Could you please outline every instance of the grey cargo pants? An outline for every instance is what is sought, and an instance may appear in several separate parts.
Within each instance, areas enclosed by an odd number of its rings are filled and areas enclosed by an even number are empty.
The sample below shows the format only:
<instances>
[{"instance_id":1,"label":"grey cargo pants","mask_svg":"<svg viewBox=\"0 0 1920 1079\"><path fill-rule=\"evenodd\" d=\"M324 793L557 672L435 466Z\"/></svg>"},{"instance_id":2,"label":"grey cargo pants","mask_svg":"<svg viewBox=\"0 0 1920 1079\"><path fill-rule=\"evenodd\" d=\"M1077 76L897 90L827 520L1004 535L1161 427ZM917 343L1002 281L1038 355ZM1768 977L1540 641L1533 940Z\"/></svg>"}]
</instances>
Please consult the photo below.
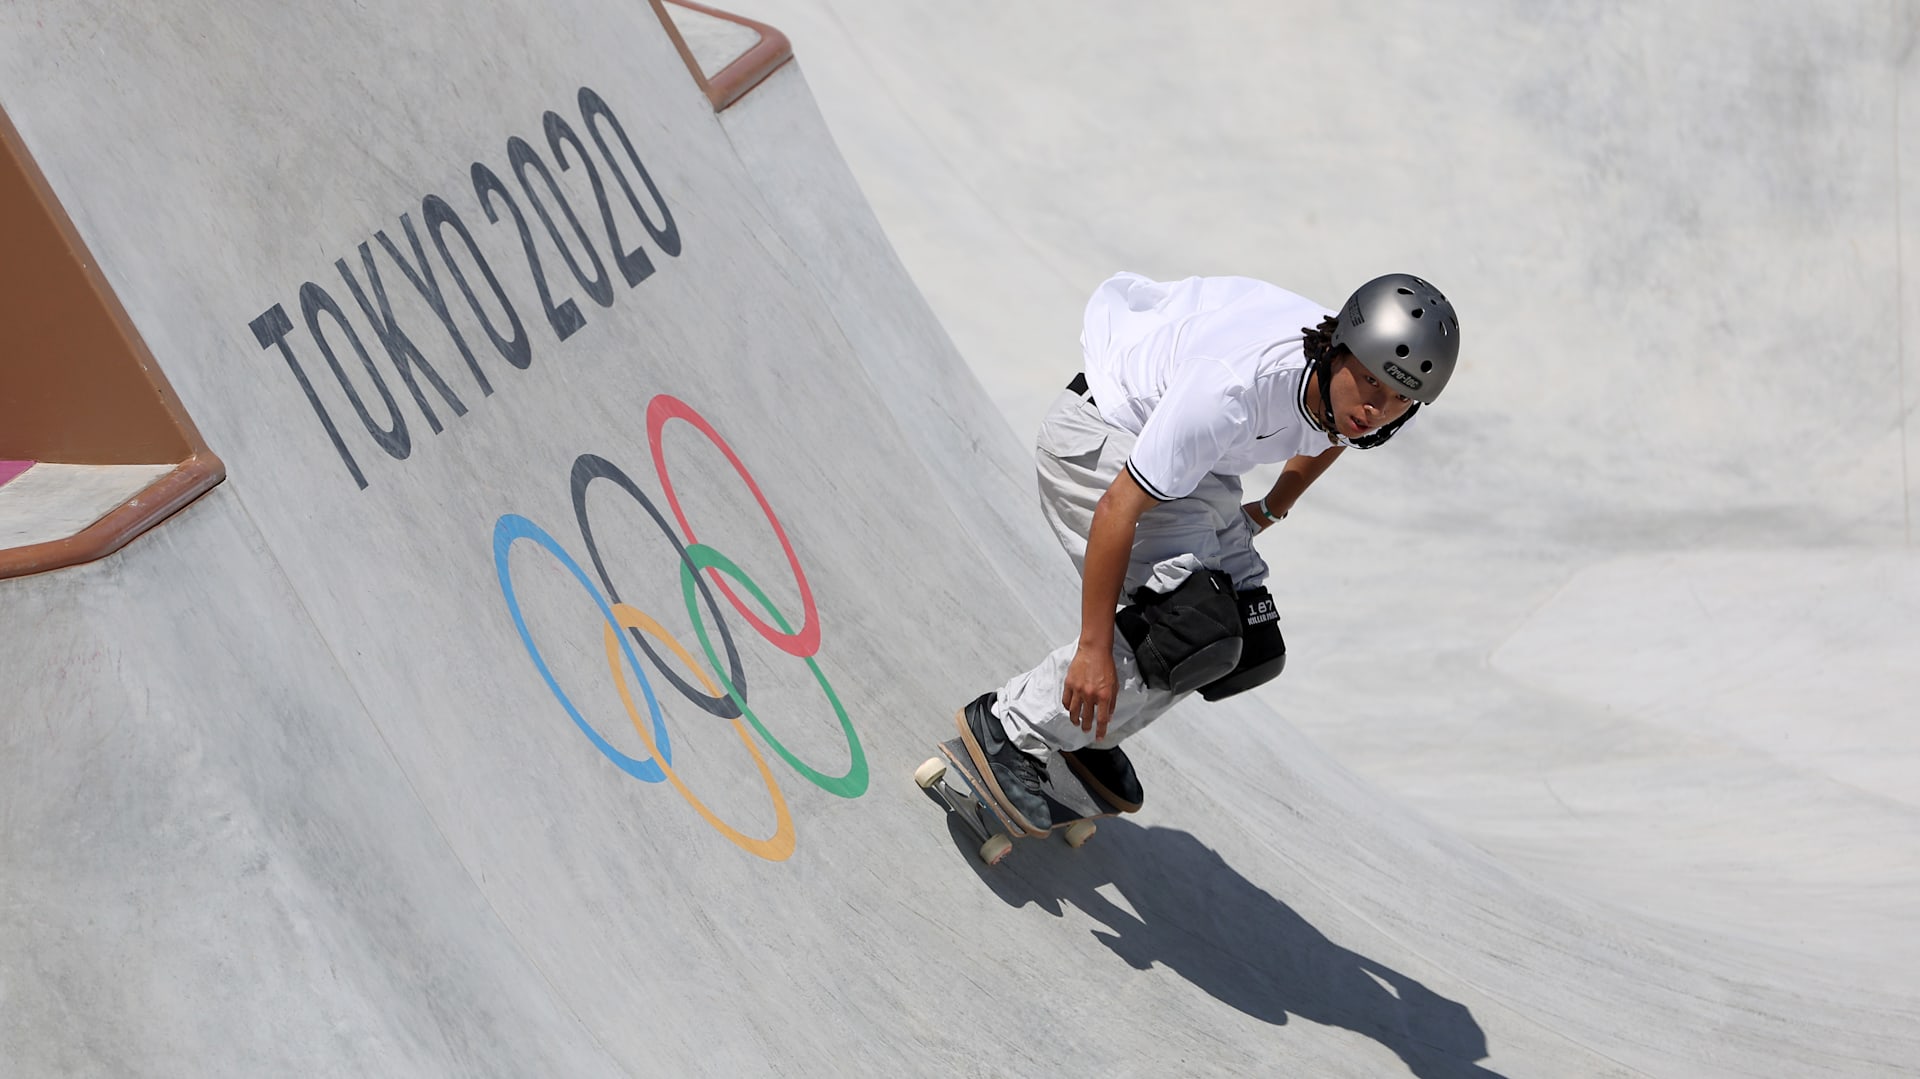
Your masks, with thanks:
<instances>
[{"instance_id":1,"label":"grey cargo pants","mask_svg":"<svg viewBox=\"0 0 1920 1079\"><path fill-rule=\"evenodd\" d=\"M1253 547L1253 527L1243 511L1240 478L1210 473L1190 496L1153 506L1138 522L1121 602L1157 573L1194 562L1229 573L1237 589L1249 589L1265 582L1269 568ZM1096 504L1125 466L1136 437L1107 423L1093 404L1073 391L1063 391L1042 421L1035 449L1043 514L1078 571L1084 572L1088 538ZM1051 751L1112 746L1148 725L1186 695L1146 687L1128 643L1116 634L1113 653L1119 695L1105 738L1098 740L1072 722L1062 703L1066 674L1078 647L1073 641L1053 651L1033 669L1014 676L1000 689L993 709L1015 746L1046 759Z\"/></svg>"}]
</instances>

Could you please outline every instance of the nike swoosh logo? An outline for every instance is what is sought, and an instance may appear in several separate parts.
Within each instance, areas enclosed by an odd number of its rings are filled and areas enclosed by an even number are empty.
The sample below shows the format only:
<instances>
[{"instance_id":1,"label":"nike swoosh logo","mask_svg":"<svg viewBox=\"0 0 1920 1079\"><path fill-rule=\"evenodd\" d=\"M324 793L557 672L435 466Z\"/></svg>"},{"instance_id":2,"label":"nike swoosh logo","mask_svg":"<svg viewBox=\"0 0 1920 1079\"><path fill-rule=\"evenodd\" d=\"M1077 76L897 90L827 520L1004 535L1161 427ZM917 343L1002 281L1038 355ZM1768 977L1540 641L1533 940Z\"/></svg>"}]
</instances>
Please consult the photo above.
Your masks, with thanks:
<instances>
[{"instance_id":1,"label":"nike swoosh logo","mask_svg":"<svg viewBox=\"0 0 1920 1079\"><path fill-rule=\"evenodd\" d=\"M1284 432L1290 428L1284 427L1283 428L1265 435L1256 436L1257 440L1262 440Z\"/></svg>"}]
</instances>

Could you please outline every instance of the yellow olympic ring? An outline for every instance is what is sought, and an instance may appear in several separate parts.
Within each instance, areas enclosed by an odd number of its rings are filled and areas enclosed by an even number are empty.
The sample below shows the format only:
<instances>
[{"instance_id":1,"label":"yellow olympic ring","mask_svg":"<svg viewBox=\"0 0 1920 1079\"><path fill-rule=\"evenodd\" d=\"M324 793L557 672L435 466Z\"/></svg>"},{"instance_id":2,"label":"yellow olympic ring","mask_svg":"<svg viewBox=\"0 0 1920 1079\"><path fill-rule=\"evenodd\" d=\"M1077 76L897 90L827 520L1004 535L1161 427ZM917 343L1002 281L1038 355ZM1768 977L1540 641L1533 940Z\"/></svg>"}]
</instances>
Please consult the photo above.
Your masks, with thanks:
<instances>
[{"instance_id":1,"label":"yellow olympic ring","mask_svg":"<svg viewBox=\"0 0 1920 1079\"><path fill-rule=\"evenodd\" d=\"M764 839L748 836L728 824L701 802L658 751L648 723L642 719L622 670L620 639L614 627L603 623L603 633L607 662L633 726L654 761L681 796L713 827L742 850L771 861L783 861L793 854L796 844L796 834L789 808L767 762L756 748L746 725L737 717L729 720L751 756L769 792L776 818L774 834ZM616 621L621 627L643 631L667 647L697 677L710 695L718 697L723 694L684 646L647 614L623 602L611 606Z\"/></svg>"}]
</instances>

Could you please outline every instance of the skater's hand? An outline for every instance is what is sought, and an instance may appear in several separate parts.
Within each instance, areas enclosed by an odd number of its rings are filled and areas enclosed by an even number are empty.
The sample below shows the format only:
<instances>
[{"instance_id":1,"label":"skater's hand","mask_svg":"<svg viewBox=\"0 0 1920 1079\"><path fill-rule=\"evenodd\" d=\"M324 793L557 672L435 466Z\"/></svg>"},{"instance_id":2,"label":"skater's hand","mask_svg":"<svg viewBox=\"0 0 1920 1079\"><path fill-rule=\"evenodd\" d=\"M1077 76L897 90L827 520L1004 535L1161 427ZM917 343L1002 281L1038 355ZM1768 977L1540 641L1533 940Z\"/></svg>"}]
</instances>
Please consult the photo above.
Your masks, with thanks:
<instances>
[{"instance_id":1,"label":"skater's hand","mask_svg":"<svg viewBox=\"0 0 1920 1079\"><path fill-rule=\"evenodd\" d=\"M1139 518L1157 503L1123 468L1097 504L1089 529L1081 592L1081 632L1064 684L1062 703L1071 721L1097 739L1104 738L1117 701L1117 679L1112 654L1116 614Z\"/></svg>"},{"instance_id":2,"label":"skater's hand","mask_svg":"<svg viewBox=\"0 0 1920 1079\"><path fill-rule=\"evenodd\" d=\"M1092 732L1096 741L1104 738L1117 700L1117 677L1110 650L1081 647L1077 650L1068 670L1062 701L1071 721L1082 730Z\"/></svg>"}]
</instances>

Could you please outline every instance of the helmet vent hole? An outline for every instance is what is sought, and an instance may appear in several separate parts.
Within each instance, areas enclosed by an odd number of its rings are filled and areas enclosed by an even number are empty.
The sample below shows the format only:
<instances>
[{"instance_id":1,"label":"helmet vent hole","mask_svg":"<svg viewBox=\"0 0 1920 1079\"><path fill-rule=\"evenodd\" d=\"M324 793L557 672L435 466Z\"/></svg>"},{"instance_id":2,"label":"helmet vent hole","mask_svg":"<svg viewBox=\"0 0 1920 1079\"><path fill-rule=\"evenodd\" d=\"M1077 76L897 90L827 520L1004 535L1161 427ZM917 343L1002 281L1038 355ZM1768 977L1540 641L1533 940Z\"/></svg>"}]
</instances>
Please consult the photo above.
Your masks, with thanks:
<instances>
[{"instance_id":1,"label":"helmet vent hole","mask_svg":"<svg viewBox=\"0 0 1920 1079\"><path fill-rule=\"evenodd\" d=\"M1410 311L1411 317L1417 319L1422 318L1424 314L1424 309L1416 307Z\"/></svg>"},{"instance_id":2,"label":"helmet vent hole","mask_svg":"<svg viewBox=\"0 0 1920 1079\"><path fill-rule=\"evenodd\" d=\"M1397 288L1397 292L1402 295L1406 295L1410 296L1414 294L1412 290L1403 286Z\"/></svg>"},{"instance_id":3,"label":"helmet vent hole","mask_svg":"<svg viewBox=\"0 0 1920 1079\"><path fill-rule=\"evenodd\" d=\"M1410 355L1410 350L1408 346L1404 344L1397 345L1395 351L1397 356L1404 359Z\"/></svg>"},{"instance_id":4,"label":"helmet vent hole","mask_svg":"<svg viewBox=\"0 0 1920 1079\"><path fill-rule=\"evenodd\" d=\"M1430 373L1434 367L1432 361L1423 361L1420 366L1422 373Z\"/></svg>"}]
</instances>

